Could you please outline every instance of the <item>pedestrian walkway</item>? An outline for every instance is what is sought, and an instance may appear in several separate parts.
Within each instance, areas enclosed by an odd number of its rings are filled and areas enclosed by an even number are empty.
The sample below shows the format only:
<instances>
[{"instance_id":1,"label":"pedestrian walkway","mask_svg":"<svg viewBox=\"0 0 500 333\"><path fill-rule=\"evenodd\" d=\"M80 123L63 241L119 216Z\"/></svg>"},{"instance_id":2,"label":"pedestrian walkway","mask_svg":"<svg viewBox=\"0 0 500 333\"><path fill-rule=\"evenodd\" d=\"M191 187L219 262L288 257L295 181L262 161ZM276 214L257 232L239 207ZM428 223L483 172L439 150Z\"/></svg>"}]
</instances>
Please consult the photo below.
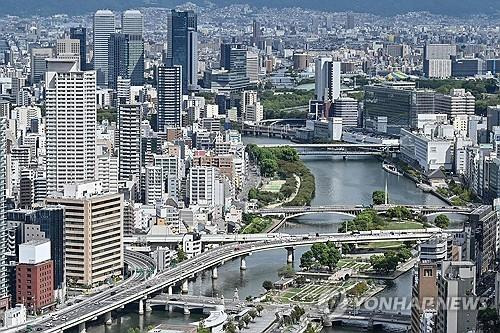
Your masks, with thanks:
<instances>
[{"instance_id":1,"label":"pedestrian walkway","mask_svg":"<svg viewBox=\"0 0 500 333\"><path fill-rule=\"evenodd\" d=\"M249 323L248 329L243 330L246 332L253 333L259 333L263 332L273 323L276 318L275 314L277 310L275 306L268 307L266 306L264 310L261 312L261 316L257 316L254 320L254 322Z\"/></svg>"}]
</instances>

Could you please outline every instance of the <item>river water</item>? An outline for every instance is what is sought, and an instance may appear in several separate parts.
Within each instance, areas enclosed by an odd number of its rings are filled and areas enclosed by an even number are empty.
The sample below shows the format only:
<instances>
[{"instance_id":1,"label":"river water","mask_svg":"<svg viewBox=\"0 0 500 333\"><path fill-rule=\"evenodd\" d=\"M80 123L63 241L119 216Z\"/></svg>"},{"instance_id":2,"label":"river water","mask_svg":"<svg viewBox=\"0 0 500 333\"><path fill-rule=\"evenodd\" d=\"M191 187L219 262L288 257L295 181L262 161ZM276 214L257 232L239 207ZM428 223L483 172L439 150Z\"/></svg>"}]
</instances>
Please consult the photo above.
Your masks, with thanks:
<instances>
[{"instance_id":1,"label":"river water","mask_svg":"<svg viewBox=\"0 0 500 333\"><path fill-rule=\"evenodd\" d=\"M389 198L391 203L445 205L441 200L418 189L413 182L406 178L386 173L381 167L381 162L372 157L350 157L346 160L334 157L308 157L303 159L315 176L316 184L316 194L311 205L356 204L370 204L372 192L376 190L383 190L387 179ZM255 296L265 292L261 285L264 280L274 281L278 279L277 271L286 264L286 252L284 249L255 253L247 258L247 271L241 272L239 268L239 260L228 262L219 268L219 278L213 282L209 273L203 274L190 284L190 293L194 295L222 296L226 298ZM141 319L134 311L128 311L116 319L110 327L96 326L87 328L89 333L112 333L125 332L129 328L139 327L145 330L147 326L162 323L178 324L192 322L200 319L200 315L185 316L177 313L172 314L162 311L154 311ZM318 233L335 232L348 217L337 214L315 214L297 218L283 226L280 231L287 233ZM379 296L411 296L411 272L407 272L398 278L392 286L381 292ZM286 143L287 141L275 138L253 137L244 137L244 143ZM298 267L301 255L308 248L298 248L295 252L295 267ZM352 332L352 330L341 330L335 327L335 332Z\"/></svg>"}]
</instances>

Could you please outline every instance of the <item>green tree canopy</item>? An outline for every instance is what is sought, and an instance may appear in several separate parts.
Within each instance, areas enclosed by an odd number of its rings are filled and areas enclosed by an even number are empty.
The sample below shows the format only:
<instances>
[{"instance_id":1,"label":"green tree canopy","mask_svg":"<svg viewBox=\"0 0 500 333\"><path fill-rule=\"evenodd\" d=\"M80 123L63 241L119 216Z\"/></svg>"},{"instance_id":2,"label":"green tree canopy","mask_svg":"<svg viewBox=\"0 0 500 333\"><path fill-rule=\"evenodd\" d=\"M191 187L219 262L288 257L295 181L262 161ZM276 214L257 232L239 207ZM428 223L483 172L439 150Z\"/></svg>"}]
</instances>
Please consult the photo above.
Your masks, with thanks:
<instances>
[{"instance_id":1,"label":"green tree canopy","mask_svg":"<svg viewBox=\"0 0 500 333\"><path fill-rule=\"evenodd\" d=\"M385 191L377 190L372 193L372 200L373 204L378 205L384 204L385 202Z\"/></svg>"},{"instance_id":2,"label":"green tree canopy","mask_svg":"<svg viewBox=\"0 0 500 333\"><path fill-rule=\"evenodd\" d=\"M448 228L448 227L450 223L449 217L443 214L439 214L441 215L437 215L434 221L434 224L438 227L444 229Z\"/></svg>"}]
</instances>

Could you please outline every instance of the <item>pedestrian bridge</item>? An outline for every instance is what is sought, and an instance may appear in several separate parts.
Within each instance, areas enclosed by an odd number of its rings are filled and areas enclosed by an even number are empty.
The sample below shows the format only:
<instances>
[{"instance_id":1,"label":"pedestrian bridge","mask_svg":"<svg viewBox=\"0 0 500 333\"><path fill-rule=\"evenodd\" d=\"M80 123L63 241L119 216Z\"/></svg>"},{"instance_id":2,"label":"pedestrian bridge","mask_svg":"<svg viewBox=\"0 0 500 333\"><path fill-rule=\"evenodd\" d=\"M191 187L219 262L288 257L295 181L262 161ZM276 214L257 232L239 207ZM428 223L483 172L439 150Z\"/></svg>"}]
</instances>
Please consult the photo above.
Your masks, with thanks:
<instances>
[{"instance_id":1,"label":"pedestrian bridge","mask_svg":"<svg viewBox=\"0 0 500 333\"><path fill-rule=\"evenodd\" d=\"M434 235L444 233L440 228L432 228L436 230L414 230L410 232L401 230L392 230L373 232L369 234L349 233L337 233L314 236L308 234L304 235L288 235L265 240L245 243L227 244L214 248L183 262L152 277L145 281L134 281L124 286L120 285L111 289L111 293L103 303L102 298L99 294L68 309L62 309L55 312L56 319L42 319L31 326L35 331L52 332L58 332L77 326L80 333L85 332L85 322L97 319L100 316L104 316L107 322L111 322L111 311L118 310L131 303L138 304L138 313L144 313L144 303L159 294L165 289L180 283L187 287L187 281L203 271L211 269L213 274L217 274L217 267L228 261L239 258L243 259L254 252L276 249L287 249L288 259L293 258L293 249L298 246L308 246L318 243L324 243L329 241L337 243L351 243L389 241L415 241L428 239Z\"/></svg>"}]
</instances>

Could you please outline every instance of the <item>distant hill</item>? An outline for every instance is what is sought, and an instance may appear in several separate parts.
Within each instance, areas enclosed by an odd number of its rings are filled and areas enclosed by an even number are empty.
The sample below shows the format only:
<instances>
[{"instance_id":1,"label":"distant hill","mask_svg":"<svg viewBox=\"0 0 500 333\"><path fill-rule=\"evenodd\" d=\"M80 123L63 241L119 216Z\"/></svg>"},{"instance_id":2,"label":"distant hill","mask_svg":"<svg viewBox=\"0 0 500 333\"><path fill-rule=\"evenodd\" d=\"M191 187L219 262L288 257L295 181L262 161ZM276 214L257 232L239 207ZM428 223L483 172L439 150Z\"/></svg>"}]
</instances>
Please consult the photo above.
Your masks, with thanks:
<instances>
[{"instance_id":1,"label":"distant hill","mask_svg":"<svg viewBox=\"0 0 500 333\"><path fill-rule=\"evenodd\" d=\"M477 1L465 0L310 0L306 1L302 0L210 0L220 6L237 3L247 3L255 6L282 7L302 7L320 10L366 12L381 15L391 15L413 11L427 11L438 14L444 14L454 16L463 16L484 13L498 13L500 0L481 0ZM0 14L6 14L24 16L29 16L34 14L47 15L61 13L78 15L94 11L101 8L106 8L114 10L123 10L129 8L146 6L173 7L187 1L171 0L0 0ZM203 3L203 0L190 0L195 3Z\"/></svg>"}]
</instances>

